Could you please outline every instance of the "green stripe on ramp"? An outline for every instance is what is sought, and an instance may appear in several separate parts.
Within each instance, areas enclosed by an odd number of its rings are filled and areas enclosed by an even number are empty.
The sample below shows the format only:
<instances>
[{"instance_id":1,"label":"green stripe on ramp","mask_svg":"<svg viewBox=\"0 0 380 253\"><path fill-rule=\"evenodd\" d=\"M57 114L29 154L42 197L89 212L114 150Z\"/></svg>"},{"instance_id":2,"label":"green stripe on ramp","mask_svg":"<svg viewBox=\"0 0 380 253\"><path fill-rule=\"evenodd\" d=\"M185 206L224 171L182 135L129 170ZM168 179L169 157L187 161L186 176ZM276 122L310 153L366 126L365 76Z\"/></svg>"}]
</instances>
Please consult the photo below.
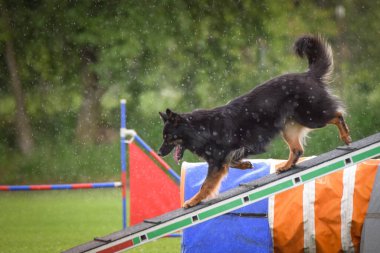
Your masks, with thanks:
<instances>
[{"instance_id":1,"label":"green stripe on ramp","mask_svg":"<svg viewBox=\"0 0 380 253\"><path fill-rule=\"evenodd\" d=\"M214 216L223 212L239 206L243 204L242 200L241 199L237 199L235 200L222 205L209 210L201 213L198 216L200 220L203 220L210 217Z\"/></svg>"},{"instance_id":2,"label":"green stripe on ramp","mask_svg":"<svg viewBox=\"0 0 380 253\"><path fill-rule=\"evenodd\" d=\"M158 229L154 231L147 233L148 239L152 239L166 234L183 228L184 227L189 225L193 223L192 222L191 218L187 218L183 220L182 220Z\"/></svg>"},{"instance_id":3,"label":"green stripe on ramp","mask_svg":"<svg viewBox=\"0 0 380 253\"><path fill-rule=\"evenodd\" d=\"M133 239L132 242L133 240L133 245L139 244L140 242L140 241L139 237L135 237L137 238L133 238Z\"/></svg>"},{"instance_id":4,"label":"green stripe on ramp","mask_svg":"<svg viewBox=\"0 0 380 253\"><path fill-rule=\"evenodd\" d=\"M293 186L293 182L292 180L288 180L286 181L285 181L276 185L269 187L268 188L254 193L249 195L249 197L250 201L254 201L254 200L262 198L267 197L272 194L276 193L291 187Z\"/></svg>"},{"instance_id":5,"label":"green stripe on ramp","mask_svg":"<svg viewBox=\"0 0 380 253\"><path fill-rule=\"evenodd\" d=\"M380 154L380 147L377 147L372 149L357 155L353 156L353 158L352 159L354 163L356 163L358 162L366 159L376 155L379 154Z\"/></svg>"},{"instance_id":6,"label":"green stripe on ramp","mask_svg":"<svg viewBox=\"0 0 380 253\"><path fill-rule=\"evenodd\" d=\"M314 179L317 177L327 174L339 168L343 168L345 165L344 161L339 161L337 162L332 164L324 167L322 167L316 170L306 174L302 176L301 177L302 180L305 181L309 180Z\"/></svg>"}]
</instances>

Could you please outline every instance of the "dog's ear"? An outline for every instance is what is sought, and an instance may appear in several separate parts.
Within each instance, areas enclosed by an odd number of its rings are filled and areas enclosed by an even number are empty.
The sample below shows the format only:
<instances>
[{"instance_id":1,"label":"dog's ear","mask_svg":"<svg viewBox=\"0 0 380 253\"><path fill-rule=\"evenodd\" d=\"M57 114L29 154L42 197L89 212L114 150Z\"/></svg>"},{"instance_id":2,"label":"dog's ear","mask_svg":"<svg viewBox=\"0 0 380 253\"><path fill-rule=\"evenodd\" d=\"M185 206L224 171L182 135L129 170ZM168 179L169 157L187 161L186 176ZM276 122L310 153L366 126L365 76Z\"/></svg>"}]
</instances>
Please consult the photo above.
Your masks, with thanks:
<instances>
[{"instance_id":1,"label":"dog's ear","mask_svg":"<svg viewBox=\"0 0 380 253\"><path fill-rule=\"evenodd\" d=\"M182 121L183 119L180 115L174 112L169 109L167 109L166 112L167 117L169 121L170 122L175 124L176 125Z\"/></svg>"},{"instance_id":2,"label":"dog's ear","mask_svg":"<svg viewBox=\"0 0 380 253\"><path fill-rule=\"evenodd\" d=\"M166 116L167 114L168 118L172 118L173 117L175 113L173 112L168 108L166 110Z\"/></svg>"},{"instance_id":3,"label":"dog's ear","mask_svg":"<svg viewBox=\"0 0 380 253\"><path fill-rule=\"evenodd\" d=\"M168 120L168 118L167 114L163 113L164 112L159 112L159 114L164 123Z\"/></svg>"}]
</instances>

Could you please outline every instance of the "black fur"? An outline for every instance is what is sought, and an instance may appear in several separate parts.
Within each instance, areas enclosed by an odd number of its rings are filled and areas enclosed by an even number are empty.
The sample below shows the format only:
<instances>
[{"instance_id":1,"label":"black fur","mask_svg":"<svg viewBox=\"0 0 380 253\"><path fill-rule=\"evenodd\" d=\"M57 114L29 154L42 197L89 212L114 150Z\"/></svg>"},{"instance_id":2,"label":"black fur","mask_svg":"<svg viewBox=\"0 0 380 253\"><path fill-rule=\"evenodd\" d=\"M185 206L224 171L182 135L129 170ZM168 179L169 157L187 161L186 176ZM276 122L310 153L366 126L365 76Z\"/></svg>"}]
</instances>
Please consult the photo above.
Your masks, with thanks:
<instances>
[{"instance_id":1,"label":"black fur","mask_svg":"<svg viewBox=\"0 0 380 253\"><path fill-rule=\"evenodd\" d=\"M176 159L181 158L185 149L190 151L205 159L212 168L220 168L225 164L238 161L245 157L265 152L265 148L272 139L283 130L286 122L290 120L310 129L323 127L336 116L337 111L342 111L342 104L335 96L331 95L327 88L333 65L332 55L330 46L320 37L304 36L297 40L294 47L296 54L301 57L306 56L309 63L309 71L302 73L286 74L265 82L248 93L237 98L223 106L208 110L198 110L188 113L175 113L168 109L165 113L160 113L165 125L163 131L164 142L159 151L160 155L165 156L176 147Z\"/></svg>"}]
</instances>

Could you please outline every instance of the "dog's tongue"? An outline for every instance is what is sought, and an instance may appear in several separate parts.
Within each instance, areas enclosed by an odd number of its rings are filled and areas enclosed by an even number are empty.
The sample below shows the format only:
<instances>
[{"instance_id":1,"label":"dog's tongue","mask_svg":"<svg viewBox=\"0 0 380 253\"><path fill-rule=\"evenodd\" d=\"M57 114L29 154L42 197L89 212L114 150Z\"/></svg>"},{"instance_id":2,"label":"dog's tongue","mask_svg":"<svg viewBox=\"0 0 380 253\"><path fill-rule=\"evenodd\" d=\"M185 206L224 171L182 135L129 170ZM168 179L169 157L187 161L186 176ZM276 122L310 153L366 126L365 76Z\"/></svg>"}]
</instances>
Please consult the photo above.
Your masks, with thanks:
<instances>
[{"instance_id":1,"label":"dog's tongue","mask_svg":"<svg viewBox=\"0 0 380 253\"><path fill-rule=\"evenodd\" d=\"M173 157L176 163L179 164L180 160L182 157L181 158L181 153L182 149L180 145L176 145L178 146L175 146L175 148L174 152Z\"/></svg>"}]
</instances>

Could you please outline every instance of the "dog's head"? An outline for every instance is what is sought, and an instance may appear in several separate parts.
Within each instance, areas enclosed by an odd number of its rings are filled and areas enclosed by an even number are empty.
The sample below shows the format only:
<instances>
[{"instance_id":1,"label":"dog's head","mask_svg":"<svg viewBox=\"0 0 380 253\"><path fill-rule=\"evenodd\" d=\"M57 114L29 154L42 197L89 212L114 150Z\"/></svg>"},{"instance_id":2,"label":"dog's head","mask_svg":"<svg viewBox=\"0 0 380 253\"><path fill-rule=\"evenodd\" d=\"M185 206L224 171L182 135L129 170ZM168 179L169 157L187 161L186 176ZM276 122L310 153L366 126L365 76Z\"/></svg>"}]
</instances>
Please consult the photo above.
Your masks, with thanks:
<instances>
[{"instance_id":1,"label":"dog's head","mask_svg":"<svg viewBox=\"0 0 380 253\"><path fill-rule=\"evenodd\" d=\"M164 156L168 155L174 148L174 160L178 163L182 158L185 150L184 143L184 135L186 131L187 126L186 119L181 116L181 115L171 111L170 109L167 109L165 113L159 112L160 115L164 123L163 134L163 139L164 141L159 150L157 155Z\"/></svg>"}]
</instances>

